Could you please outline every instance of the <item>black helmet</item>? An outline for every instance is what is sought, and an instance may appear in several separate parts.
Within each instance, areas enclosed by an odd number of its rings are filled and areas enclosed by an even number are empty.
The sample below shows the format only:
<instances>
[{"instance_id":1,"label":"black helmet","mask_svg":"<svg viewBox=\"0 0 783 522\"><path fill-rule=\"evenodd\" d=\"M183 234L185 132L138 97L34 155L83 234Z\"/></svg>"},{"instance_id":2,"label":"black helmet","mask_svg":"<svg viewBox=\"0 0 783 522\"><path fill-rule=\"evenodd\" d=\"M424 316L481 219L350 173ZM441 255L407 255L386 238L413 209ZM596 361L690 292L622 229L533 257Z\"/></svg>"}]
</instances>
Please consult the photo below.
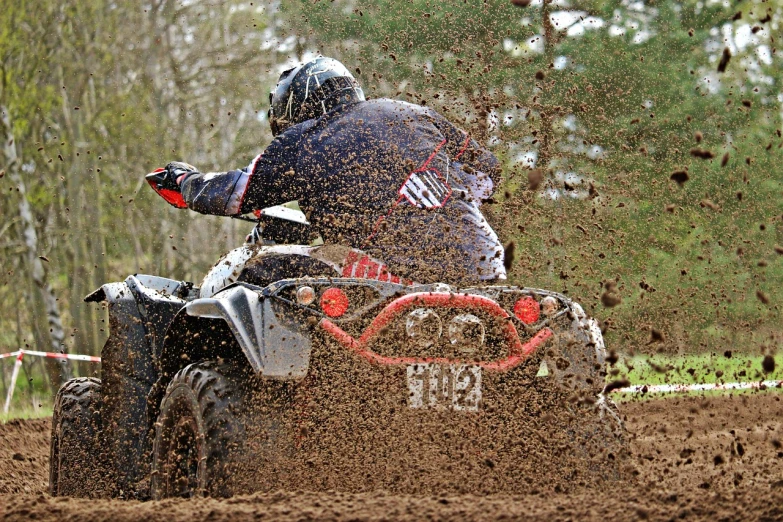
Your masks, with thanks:
<instances>
[{"instance_id":1,"label":"black helmet","mask_svg":"<svg viewBox=\"0 0 783 522\"><path fill-rule=\"evenodd\" d=\"M282 73L276 86L270 94L270 107L268 115L272 132L275 137L290 126L324 114L341 104L365 100L364 93L356 80L344 65L335 59L324 57L319 57Z\"/></svg>"}]
</instances>

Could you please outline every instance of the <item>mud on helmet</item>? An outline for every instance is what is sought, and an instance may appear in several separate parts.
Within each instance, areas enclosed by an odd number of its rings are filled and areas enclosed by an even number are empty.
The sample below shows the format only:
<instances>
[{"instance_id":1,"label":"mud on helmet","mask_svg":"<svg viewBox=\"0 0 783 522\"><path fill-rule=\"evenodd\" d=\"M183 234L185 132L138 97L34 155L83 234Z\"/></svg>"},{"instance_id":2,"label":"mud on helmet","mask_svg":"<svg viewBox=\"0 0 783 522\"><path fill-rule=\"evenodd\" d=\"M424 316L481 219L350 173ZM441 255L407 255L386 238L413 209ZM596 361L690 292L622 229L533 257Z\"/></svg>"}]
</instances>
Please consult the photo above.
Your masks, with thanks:
<instances>
[{"instance_id":1,"label":"mud on helmet","mask_svg":"<svg viewBox=\"0 0 783 522\"><path fill-rule=\"evenodd\" d=\"M363 91L353 76L343 64L332 58L320 57L282 72L277 84L270 94L270 107L268 115L272 132L275 137L291 126L326 113L339 105L365 100Z\"/></svg>"}]
</instances>

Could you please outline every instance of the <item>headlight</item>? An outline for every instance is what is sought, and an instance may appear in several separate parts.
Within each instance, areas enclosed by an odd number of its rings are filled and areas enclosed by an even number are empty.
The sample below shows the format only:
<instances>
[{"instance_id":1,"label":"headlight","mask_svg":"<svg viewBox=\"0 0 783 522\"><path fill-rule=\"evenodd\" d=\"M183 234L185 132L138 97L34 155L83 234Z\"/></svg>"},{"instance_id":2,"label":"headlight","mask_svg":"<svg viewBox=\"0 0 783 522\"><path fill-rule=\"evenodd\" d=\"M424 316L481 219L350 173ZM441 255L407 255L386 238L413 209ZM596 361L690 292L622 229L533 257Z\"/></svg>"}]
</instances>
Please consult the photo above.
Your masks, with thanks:
<instances>
[{"instance_id":1,"label":"headlight","mask_svg":"<svg viewBox=\"0 0 783 522\"><path fill-rule=\"evenodd\" d=\"M448 336L451 343L460 351L467 354L474 353L484 343L485 337L485 328L481 320L473 314L460 314L452 319L449 323L448 328Z\"/></svg>"},{"instance_id":2,"label":"headlight","mask_svg":"<svg viewBox=\"0 0 783 522\"><path fill-rule=\"evenodd\" d=\"M442 334L442 323L440 317L431 309L423 308L419 308L410 312L406 319L406 332L408 336L418 344L424 347L429 347L436 343Z\"/></svg>"},{"instance_id":3,"label":"headlight","mask_svg":"<svg viewBox=\"0 0 783 522\"><path fill-rule=\"evenodd\" d=\"M296 294L296 299L298 304L306 306L314 302L316 296L315 292L313 288L309 286L302 286L297 289Z\"/></svg>"},{"instance_id":4,"label":"headlight","mask_svg":"<svg viewBox=\"0 0 783 522\"><path fill-rule=\"evenodd\" d=\"M542 299L540 303L540 307L542 312L545 316L550 317L558 311L560 307L557 299L551 296L547 296Z\"/></svg>"}]
</instances>

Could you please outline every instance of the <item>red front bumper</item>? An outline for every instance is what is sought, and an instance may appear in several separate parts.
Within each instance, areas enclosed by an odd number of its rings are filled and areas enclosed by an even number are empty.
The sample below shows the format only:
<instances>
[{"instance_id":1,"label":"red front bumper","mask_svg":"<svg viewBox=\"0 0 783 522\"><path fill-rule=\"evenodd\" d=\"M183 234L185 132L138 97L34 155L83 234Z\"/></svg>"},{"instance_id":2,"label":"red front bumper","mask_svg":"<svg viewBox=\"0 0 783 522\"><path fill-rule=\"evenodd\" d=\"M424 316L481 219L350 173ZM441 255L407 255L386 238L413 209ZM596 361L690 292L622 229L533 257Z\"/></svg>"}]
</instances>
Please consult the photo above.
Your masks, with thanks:
<instances>
[{"instance_id":1,"label":"red front bumper","mask_svg":"<svg viewBox=\"0 0 783 522\"><path fill-rule=\"evenodd\" d=\"M484 296L469 294L430 292L419 292L405 295L394 300L383 309L357 339L349 334L329 319L323 317L319 324L333 339L362 358L372 363L386 365L435 364L459 364L467 361L435 357L391 357L378 354L370 348L381 332L391 324L400 319L413 308L425 306L437 309L457 309L461 311L482 311L490 316L503 321L502 331L508 355L501 360L471 362L483 369L493 371L507 371L519 365L525 360L553 335L553 331L546 327L537 332L533 337L523 344L509 314L494 301Z\"/></svg>"}]
</instances>

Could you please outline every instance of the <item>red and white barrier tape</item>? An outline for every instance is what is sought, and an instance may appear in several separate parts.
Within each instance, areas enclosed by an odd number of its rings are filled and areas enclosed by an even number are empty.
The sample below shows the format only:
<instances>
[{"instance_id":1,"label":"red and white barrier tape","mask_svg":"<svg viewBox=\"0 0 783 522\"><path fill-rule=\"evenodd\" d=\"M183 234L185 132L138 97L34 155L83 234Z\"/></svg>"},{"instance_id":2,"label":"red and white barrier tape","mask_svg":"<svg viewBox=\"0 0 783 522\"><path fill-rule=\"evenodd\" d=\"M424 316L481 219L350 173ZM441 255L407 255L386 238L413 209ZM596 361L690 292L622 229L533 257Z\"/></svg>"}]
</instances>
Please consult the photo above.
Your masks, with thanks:
<instances>
[{"instance_id":1,"label":"red and white barrier tape","mask_svg":"<svg viewBox=\"0 0 783 522\"><path fill-rule=\"evenodd\" d=\"M763 389L770 388L783 388L783 380L767 380L763 381L743 382L709 383L681 384L643 385L637 385L613 390L614 393L631 393L635 394L656 393L684 393L700 391L725 390Z\"/></svg>"},{"instance_id":2,"label":"red and white barrier tape","mask_svg":"<svg viewBox=\"0 0 783 522\"><path fill-rule=\"evenodd\" d=\"M10 386L8 390L3 410L4 414L8 413L17 380L24 356L27 355L47 358L75 360L93 362L102 362L100 357L86 355L46 352L21 349L17 351L3 354L0 354L0 359L11 357L15 357L16 359L12 373Z\"/></svg>"},{"instance_id":3,"label":"red and white barrier tape","mask_svg":"<svg viewBox=\"0 0 783 522\"><path fill-rule=\"evenodd\" d=\"M15 357L22 353L28 355L48 358L63 359L76 360L94 362L101 362L101 357L77 354L57 353L36 351L23 349L15 352L0 354L0 359L10 357Z\"/></svg>"}]
</instances>

